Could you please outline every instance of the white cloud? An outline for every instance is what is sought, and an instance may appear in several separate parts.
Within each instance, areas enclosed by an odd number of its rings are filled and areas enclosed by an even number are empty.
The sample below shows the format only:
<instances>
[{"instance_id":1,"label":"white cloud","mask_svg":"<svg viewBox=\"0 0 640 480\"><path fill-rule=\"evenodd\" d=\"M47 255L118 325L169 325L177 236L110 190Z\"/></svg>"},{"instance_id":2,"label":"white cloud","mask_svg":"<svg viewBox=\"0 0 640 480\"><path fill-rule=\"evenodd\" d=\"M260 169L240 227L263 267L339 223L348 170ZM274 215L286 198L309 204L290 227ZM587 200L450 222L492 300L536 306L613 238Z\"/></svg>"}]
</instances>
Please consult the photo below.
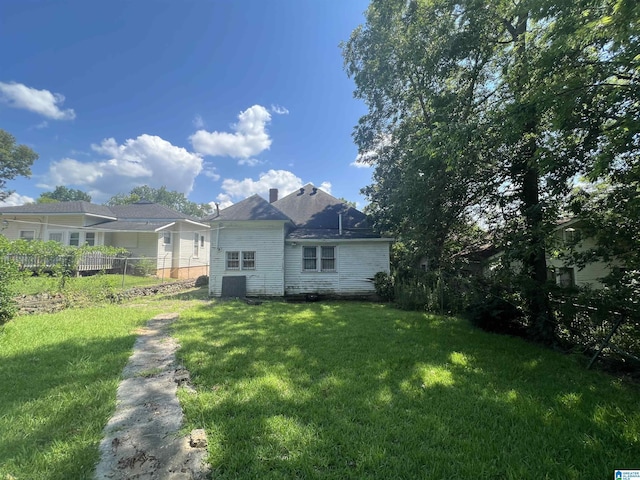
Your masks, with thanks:
<instances>
[{"instance_id":1,"label":"white cloud","mask_svg":"<svg viewBox=\"0 0 640 480\"><path fill-rule=\"evenodd\" d=\"M75 118L75 113L73 109L62 110L61 107L65 100L64 96L58 93L53 93L47 90L38 90L19 83L14 82L8 83L0 82L0 101L7 103L10 107L24 109L31 111L52 119L59 120L70 120Z\"/></svg>"},{"instance_id":2,"label":"white cloud","mask_svg":"<svg viewBox=\"0 0 640 480\"><path fill-rule=\"evenodd\" d=\"M0 202L0 207L14 206L18 206L26 204L35 202L35 199L25 195L21 195L15 192L13 192L3 201Z\"/></svg>"},{"instance_id":3,"label":"white cloud","mask_svg":"<svg viewBox=\"0 0 640 480\"><path fill-rule=\"evenodd\" d=\"M266 130L266 125L271 121L271 115L263 106L255 105L238 114L238 123L232 126L235 133L199 130L189 137L195 151L203 155L218 156L226 156L234 158L249 158L269 148L271 144L271 140Z\"/></svg>"},{"instance_id":4,"label":"white cloud","mask_svg":"<svg viewBox=\"0 0 640 480\"><path fill-rule=\"evenodd\" d=\"M210 178L214 181L218 181L221 177L220 176L217 172L215 167L210 163L206 162L203 163L203 168L202 172L206 177Z\"/></svg>"},{"instance_id":5,"label":"white cloud","mask_svg":"<svg viewBox=\"0 0 640 480\"><path fill-rule=\"evenodd\" d=\"M255 194L259 194L265 198L268 198L268 193L270 188L278 188L281 196L292 192L304 185L301 179L291 172L284 170L271 170L260 174L258 180L254 180L250 178L246 178L242 180L229 179L225 179L222 184L222 188L225 194L231 199L238 201Z\"/></svg>"},{"instance_id":6,"label":"white cloud","mask_svg":"<svg viewBox=\"0 0 640 480\"><path fill-rule=\"evenodd\" d=\"M331 182L325 181L320 184L319 189L320 189L330 194L331 194L331 190L332 186Z\"/></svg>"},{"instance_id":7,"label":"white cloud","mask_svg":"<svg viewBox=\"0 0 640 480\"><path fill-rule=\"evenodd\" d=\"M287 114L289 114L289 110L283 106L271 104L271 111L276 114L282 115Z\"/></svg>"},{"instance_id":8,"label":"white cloud","mask_svg":"<svg viewBox=\"0 0 640 480\"><path fill-rule=\"evenodd\" d=\"M234 204L234 203L229 195L225 194L220 194L215 198L219 201L215 202L209 202L209 206L210 204L215 212L216 208L216 202L217 204L219 209L221 210L230 206Z\"/></svg>"},{"instance_id":9,"label":"white cloud","mask_svg":"<svg viewBox=\"0 0 640 480\"><path fill-rule=\"evenodd\" d=\"M198 114L196 114L192 122L195 127L199 129L201 129L205 126L203 118Z\"/></svg>"},{"instance_id":10,"label":"white cloud","mask_svg":"<svg viewBox=\"0 0 640 480\"><path fill-rule=\"evenodd\" d=\"M48 127L48 123L47 121L43 121L33 127L36 129L43 129Z\"/></svg>"},{"instance_id":11,"label":"white cloud","mask_svg":"<svg viewBox=\"0 0 640 480\"><path fill-rule=\"evenodd\" d=\"M358 154L357 158L349 165L358 168L370 168L374 166L370 163L364 163L366 160L366 158L374 159L372 158L376 155L372 152L366 152L362 154Z\"/></svg>"},{"instance_id":12,"label":"white cloud","mask_svg":"<svg viewBox=\"0 0 640 480\"><path fill-rule=\"evenodd\" d=\"M114 138L105 139L98 145L91 145L93 150L108 159L91 162L81 162L75 159L67 158L51 163L47 177L47 186L60 185L73 185L90 190L94 201L106 200L115 193L127 193L136 186L147 185L156 188L164 185L168 189L188 194L193 187L194 178L203 170L203 161L199 155L189 152L184 148L175 146L160 137L143 134L134 139L128 139L120 146Z\"/></svg>"},{"instance_id":13,"label":"white cloud","mask_svg":"<svg viewBox=\"0 0 640 480\"><path fill-rule=\"evenodd\" d=\"M371 168L376 161L376 158L383 153L386 148L392 146L393 142L392 136L389 134L384 134L378 138L374 146L369 150L363 152L359 152L354 161L349 165L358 168Z\"/></svg>"},{"instance_id":14,"label":"white cloud","mask_svg":"<svg viewBox=\"0 0 640 480\"><path fill-rule=\"evenodd\" d=\"M255 166L265 163L263 161L253 158L249 158L247 159L241 159L238 161L238 165L244 165L252 167Z\"/></svg>"},{"instance_id":15,"label":"white cloud","mask_svg":"<svg viewBox=\"0 0 640 480\"><path fill-rule=\"evenodd\" d=\"M280 198L293 192L300 188L307 183L290 171L284 170L271 170L261 173L257 180L246 178L242 180L229 179L225 179L222 184L223 192L216 198L222 203L242 200L254 194L258 194L267 200L269 197L269 191L272 187L278 189ZM319 188L331 194L331 183L327 181L321 183Z\"/></svg>"}]
</instances>

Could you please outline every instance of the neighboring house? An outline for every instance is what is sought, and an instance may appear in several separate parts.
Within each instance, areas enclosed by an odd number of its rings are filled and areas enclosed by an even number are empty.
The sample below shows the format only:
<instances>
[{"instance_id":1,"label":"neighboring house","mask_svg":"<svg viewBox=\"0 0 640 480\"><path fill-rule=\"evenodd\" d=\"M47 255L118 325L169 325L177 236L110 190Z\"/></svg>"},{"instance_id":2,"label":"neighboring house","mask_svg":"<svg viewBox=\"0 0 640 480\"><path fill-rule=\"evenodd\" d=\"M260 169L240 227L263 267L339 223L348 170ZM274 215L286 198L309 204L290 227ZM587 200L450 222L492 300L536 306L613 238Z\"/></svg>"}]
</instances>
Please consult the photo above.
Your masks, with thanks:
<instances>
[{"instance_id":1,"label":"neighboring house","mask_svg":"<svg viewBox=\"0 0 640 480\"><path fill-rule=\"evenodd\" d=\"M611 272L612 265L601 261L587 263L582 269L574 265L566 264L562 254L573 244L578 252L585 252L596 248L596 244L593 238L588 237L582 234L581 219L577 218L560 220L553 232L551 241L552 247L547 249L547 257L548 279L565 288L589 286L596 289L604 287L601 280ZM503 253L499 252L487 259L487 269L485 273L498 263Z\"/></svg>"},{"instance_id":2,"label":"neighboring house","mask_svg":"<svg viewBox=\"0 0 640 480\"><path fill-rule=\"evenodd\" d=\"M144 257L154 261L158 276L177 278L191 278L208 273L209 253L209 226L194 218L175 211L161 205L143 201L128 205L112 206L98 205L82 201L0 207L0 232L10 240L20 239L29 240L54 241L70 246L101 245L125 248L136 258Z\"/></svg>"},{"instance_id":3,"label":"neighboring house","mask_svg":"<svg viewBox=\"0 0 640 480\"><path fill-rule=\"evenodd\" d=\"M555 248L547 259L547 265L550 271L550 279L555 279L556 284L563 287L579 287L590 286L594 288L602 288L601 279L611 273L611 265L601 261L590 262L581 269L576 266L566 265L559 254L577 241L576 248L578 252L583 252L596 249L595 239L583 235L579 218L561 220L553 232Z\"/></svg>"},{"instance_id":4,"label":"neighboring house","mask_svg":"<svg viewBox=\"0 0 640 480\"><path fill-rule=\"evenodd\" d=\"M363 213L310 184L279 200L277 189L270 189L270 203L256 194L203 220L211 222L211 242L210 295L215 296L233 296L237 293L253 296L291 296L315 294L337 296L350 296L369 295L375 292L372 277L379 271L389 272L389 246L393 239L383 238L373 232Z\"/></svg>"}]
</instances>

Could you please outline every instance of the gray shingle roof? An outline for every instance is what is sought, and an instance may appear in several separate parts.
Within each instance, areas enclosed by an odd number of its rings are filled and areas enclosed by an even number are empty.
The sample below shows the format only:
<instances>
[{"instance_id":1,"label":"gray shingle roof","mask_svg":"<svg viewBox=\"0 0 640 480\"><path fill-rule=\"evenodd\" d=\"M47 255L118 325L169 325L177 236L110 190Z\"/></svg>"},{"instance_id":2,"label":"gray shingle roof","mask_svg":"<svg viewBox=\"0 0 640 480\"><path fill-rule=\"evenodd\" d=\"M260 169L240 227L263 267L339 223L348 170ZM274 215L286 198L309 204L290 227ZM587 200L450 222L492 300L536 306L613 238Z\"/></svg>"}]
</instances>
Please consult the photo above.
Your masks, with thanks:
<instances>
[{"instance_id":1,"label":"gray shingle roof","mask_svg":"<svg viewBox=\"0 0 640 480\"><path fill-rule=\"evenodd\" d=\"M275 202L272 205L291 218L297 227L308 229L339 229L339 216L342 215L342 229L366 229L370 228L365 214L361 212L311 184L307 185Z\"/></svg>"},{"instance_id":2,"label":"gray shingle roof","mask_svg":"<svg viewBox=\"0 0 640 480\"><path fill-rule=\"evenodd\" d=\"M199 221L198 219L173 210L169 208L159 204L142 201L133 204L121 205L116 205L109 207L115 216L120 220L128 219L135 220L141 219L148 220L167 220L188 219L194 221Z\"/></svg>"},{"instance_id":3,"label":"gray shingle roof","mask_svg":"<svg viewBox=\"0 0 640 480\"><path fill-rule=\"evenodd\" d=\"M94 204L84 201L72 201L70 202L63 202L39 204L31 204L16 206L0 207L0 214L49 214L53 215L60 214L88 214L101 216L109 218L115 218L116 216L112 210L107 206Z\"/></svg>"},{"instance_id":4,"label":"gray shingle roof","mask_svg":"<svg viewBox=\"0 0 640 480\"><path fill-rule=\"evenodd\" d=\"M220 211L219 215L215 214L206 217L203 221L224 221L270 220L287 221L292 221L286 215L255 193L254 195L242 201L232 205Z\"/></svg>"},{"instance_id":5,"label":"gray shingle roof","mask_svg":"<svg viewBox=\"0 0 640 480\"><path fill-rule=\"evenodd\" d=\"M161 222L128 221L112 221L90 226L95 229L110 231L131 232L154 232L158 229L172 223L167 221Z\"/></svg>"},{"instance_id":6,"label":"gray shingle roof","mask_svg":"<svg viewBox=\"0 0 640 480\"><path fill-rule=\"evenodd\" d=\"M339 229L314 229L298 228L290 232L287 236L288 239L301 240L311 239L315 240L319 239L326 240L341 240L361 239L382 238L370 229L356 230L343 230L341 235Z\"/></svg>"}]
</instances>

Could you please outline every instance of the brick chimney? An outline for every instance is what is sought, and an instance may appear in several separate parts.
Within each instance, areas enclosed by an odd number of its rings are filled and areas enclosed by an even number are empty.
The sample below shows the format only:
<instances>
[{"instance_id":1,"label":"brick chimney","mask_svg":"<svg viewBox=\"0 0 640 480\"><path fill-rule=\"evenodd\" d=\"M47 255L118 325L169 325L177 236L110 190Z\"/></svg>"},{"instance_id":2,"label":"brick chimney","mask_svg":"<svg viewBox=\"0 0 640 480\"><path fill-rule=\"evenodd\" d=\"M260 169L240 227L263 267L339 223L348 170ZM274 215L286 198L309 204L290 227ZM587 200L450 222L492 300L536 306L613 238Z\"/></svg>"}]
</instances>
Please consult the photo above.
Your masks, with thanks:
<instances>
[{"instance_id":1,"label":"brick chimney","mask_svg":"<svg viewBox=\"0 0 640 480\"><path fill-rule=\"evenodd\" d=\"M278 189L276 188L271 188L269 191L269 203L273 203L278 200Z\"/></svg>"}]
</instances>

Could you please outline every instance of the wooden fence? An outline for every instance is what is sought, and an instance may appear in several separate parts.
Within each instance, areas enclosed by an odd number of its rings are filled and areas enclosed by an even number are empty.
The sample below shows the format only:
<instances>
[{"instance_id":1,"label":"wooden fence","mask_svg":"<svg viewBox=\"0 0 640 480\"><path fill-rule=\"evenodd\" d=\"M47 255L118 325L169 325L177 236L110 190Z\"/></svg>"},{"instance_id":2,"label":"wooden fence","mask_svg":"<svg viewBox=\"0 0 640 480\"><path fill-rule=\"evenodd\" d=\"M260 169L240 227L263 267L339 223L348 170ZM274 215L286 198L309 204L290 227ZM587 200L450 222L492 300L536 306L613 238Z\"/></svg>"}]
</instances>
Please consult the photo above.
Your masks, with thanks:
<instances>
[{"instance_id":1,"label":"wooden fence","mask_svg":"<svg viewBox=\"0 0 640 480\"><path fill-rule=\"evenodd\" d=\"M89 252L83 254L76 258L74 255L44 255L22 254L9 254L5 256L5 260L16 262L21 270L48 271L61 267L73 272L107 271L122 268L124 257L116 255L106 255L100 252Z\"/></svg>"}]
</instances>

